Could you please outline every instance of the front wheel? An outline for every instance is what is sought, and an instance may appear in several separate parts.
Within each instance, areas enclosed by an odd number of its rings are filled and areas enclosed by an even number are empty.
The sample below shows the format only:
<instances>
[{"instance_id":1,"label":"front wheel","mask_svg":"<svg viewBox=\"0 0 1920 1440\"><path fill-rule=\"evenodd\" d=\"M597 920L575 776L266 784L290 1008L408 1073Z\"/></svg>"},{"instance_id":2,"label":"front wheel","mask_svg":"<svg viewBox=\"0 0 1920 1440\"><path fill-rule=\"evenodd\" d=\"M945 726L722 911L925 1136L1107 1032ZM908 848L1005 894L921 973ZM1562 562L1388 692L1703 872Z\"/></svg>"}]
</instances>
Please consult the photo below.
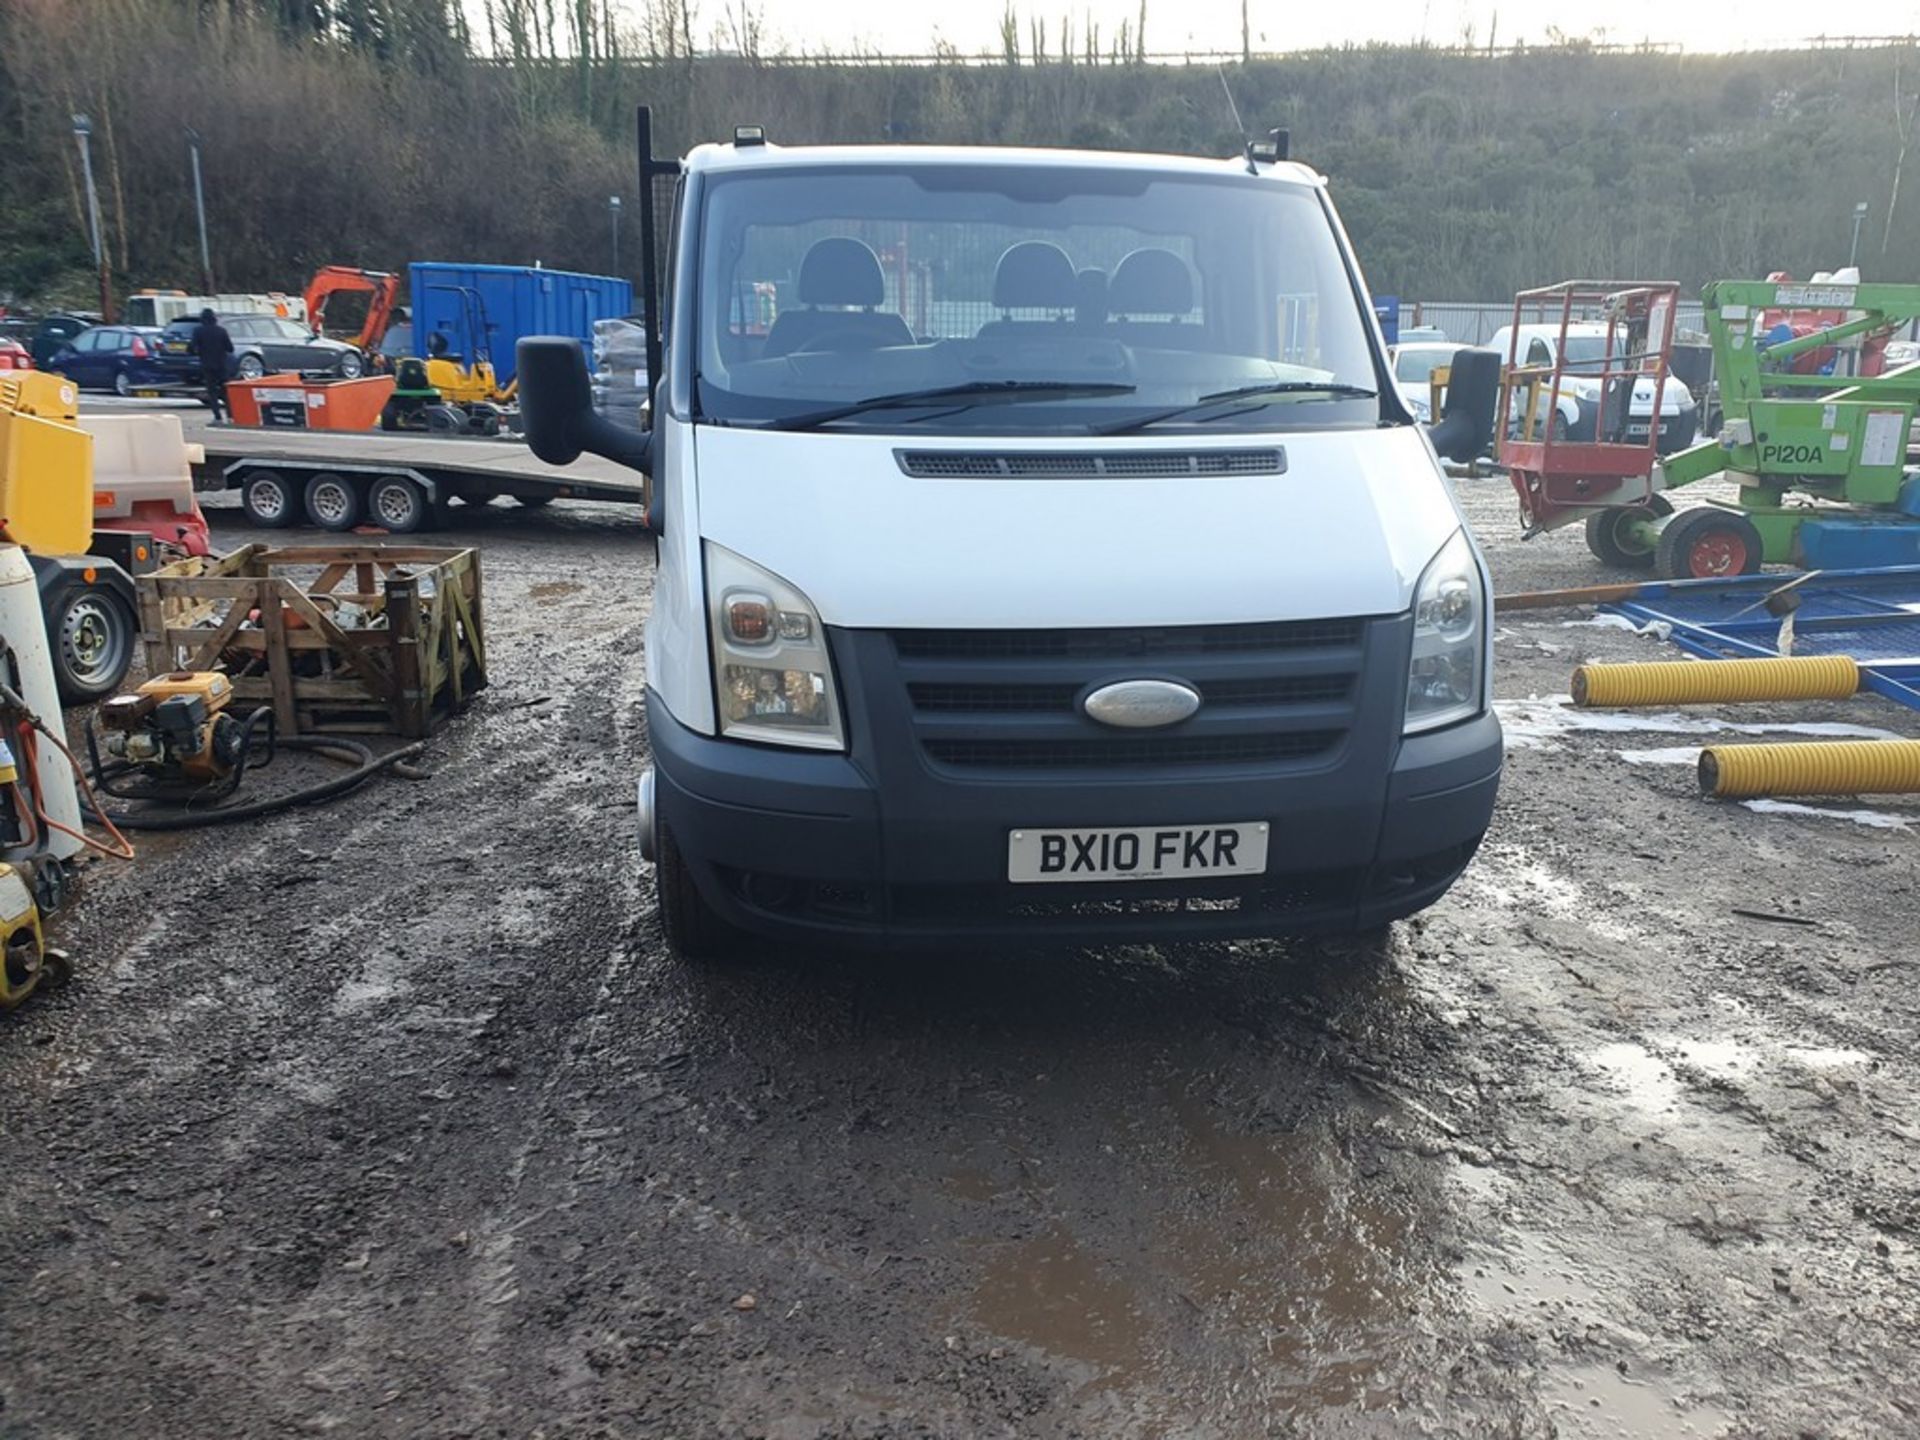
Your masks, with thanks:
<instances>
[{"instance_id":1,"label":"front wheel","mask_svg":"<svg viewBox=\"0 0 1920 1440\"><path fill-rule=\"evenodd\" d=\"M64 701L89 704L110 694L120 685L132 661L138 631L131 611L116 595L77 579L58 585L44 603L57 690Z\"/></svg>"},{"instance_id":2,"label":"front wheel","mask_svg":"<svg viewBox=\"0 0 1920 1440\"><path fill-rule=\"evenodd\" d=\"M1635 535L1635 522L1644 519L1663 519L1673 514L1672 504L1663 494L1653 493L1645 505L1613 507L1590 514L1585 521L1585 535L1590 551L1605 564L1613 568L1647 570L1652 568L1655 558L1655 545L1642 542Z\"/></svg>"},{"instance_id":3,"label":"front wheel","mask_svg":"<svg viewBox=\"0 0 1920 1440\"><path fill-rule=\"evenodd\" d=\"M347 351L342 355L338 367L338 372L344 379L359 379L364 374L364 365L361 355L355 351Z\"/></svg>"},{"instance_id":4,"label":"front wheel","mask_svg":"<svg viewBox=\"0 0 1920 1440\"><path fill-rule=\"evenodd\" d=\"M670 829L660 823L657 834L656 891L662 927L668 944L681 959L692 962L721 961L740 954L747 937L715 911L699 890Z\"/></svg>"},{"instance_id":5,"label":"front wheel","mask_svg":"<svg viewBox=\"0 0 1920 1440\"><path fill-rule=\"evenodd\" d=\"M1752 521L1740 512L1704 505L1672 517L1662 528L1656 549L1655 566L1661 576L1675 579L1741 576L1759 573L1763 558L1763 539Z\"/></svg>"},{"instance_id":6,"label":"front wheel","mask_svg":"<svg viewBox=\"0 0 1920 1440\"><path fill-rule=\"evenodd\" d=\"M517 494L512 497L516 505L524 508L535 509L543 508L552 503L555 497L550 494L537 494L531 495Z\"/></svg>"}]
</instances>

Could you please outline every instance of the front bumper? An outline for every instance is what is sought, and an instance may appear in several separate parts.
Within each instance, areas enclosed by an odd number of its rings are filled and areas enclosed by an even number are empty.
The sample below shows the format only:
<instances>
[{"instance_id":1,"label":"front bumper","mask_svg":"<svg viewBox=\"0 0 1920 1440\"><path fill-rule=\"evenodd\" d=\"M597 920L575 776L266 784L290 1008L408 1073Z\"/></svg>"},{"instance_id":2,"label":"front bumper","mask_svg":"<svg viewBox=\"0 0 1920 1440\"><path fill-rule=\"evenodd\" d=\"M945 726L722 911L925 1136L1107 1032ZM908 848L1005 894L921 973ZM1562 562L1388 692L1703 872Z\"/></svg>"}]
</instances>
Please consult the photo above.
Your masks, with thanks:
<instances>
[{"instance_id":1,"label":"front bumper","mask_svg":"<svg viewBox=\"0 0 1920 1440\"><path fill-rule=\"evenodd\" d=\"M740 928L777 938L894 945L1000 938L1034 941L1252 937L1354 931L1412 914L1439 899L1469 862L1490 822L1503 758L1500 728L1491 713L1428 736L1398 736L1406 651L1394 643L1373 658L1352 729L1336 754L1307 763L1089 777L1046 770L1016 777L959 775L927 762L887 724L871 723L876 707L855 706L852 753L820 754L715 739L683 727L650 690L647 709L654 765L646 800L713 908ZM1272 825L1266 874L1236 878L1048 885L1007 881L1008 833L1016 828L1169 825L1262 820ZM861 664L841 673L858 690Z\"/></svg>"}]
</instances>

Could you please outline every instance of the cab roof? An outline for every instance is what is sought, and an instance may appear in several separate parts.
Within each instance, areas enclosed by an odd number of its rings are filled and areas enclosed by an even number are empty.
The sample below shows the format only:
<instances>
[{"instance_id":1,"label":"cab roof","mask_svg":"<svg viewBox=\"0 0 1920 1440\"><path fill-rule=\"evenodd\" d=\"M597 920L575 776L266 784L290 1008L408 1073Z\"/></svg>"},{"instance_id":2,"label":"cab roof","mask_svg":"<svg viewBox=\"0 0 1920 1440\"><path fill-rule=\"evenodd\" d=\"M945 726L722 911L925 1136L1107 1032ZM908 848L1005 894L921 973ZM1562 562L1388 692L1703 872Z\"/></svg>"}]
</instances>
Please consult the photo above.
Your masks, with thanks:
<instances>
[{"instance_id":1,"label":"cab roof","mask_svg":"<svg viewBox=\"0 0 1920 1440\"><path fill-rule=\"evenodd\" d=\"M1116 170L1144 170L1163 175L1215 178L1235 174L1251 179L1244 157L1212 158L1153 153L1094 150L976 146L865 145L781 146L772 143L699 145L686 156L687 170L718 174L752 170L813 167L978 166L985 165L1026 168L1070 167ZM1259 162L1258 178L1323 188L1326 177L1297 161Z\"/></svg>"}]
</instances>

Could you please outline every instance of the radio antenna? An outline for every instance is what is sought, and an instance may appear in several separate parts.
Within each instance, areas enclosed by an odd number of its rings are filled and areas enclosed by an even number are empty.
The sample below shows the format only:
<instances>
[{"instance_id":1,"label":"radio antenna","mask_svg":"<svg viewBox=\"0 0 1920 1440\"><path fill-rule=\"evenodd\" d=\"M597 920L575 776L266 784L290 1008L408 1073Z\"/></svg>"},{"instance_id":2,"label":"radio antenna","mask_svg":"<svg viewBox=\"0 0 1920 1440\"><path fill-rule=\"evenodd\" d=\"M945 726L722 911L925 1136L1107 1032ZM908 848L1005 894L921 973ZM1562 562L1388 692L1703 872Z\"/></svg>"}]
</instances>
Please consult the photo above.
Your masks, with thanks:
<instances>
[{"instance_id":1,"label":"radio antenna","mask_svg":"<svg viewBox=\"0 0 1920 1440\"><path fill-rule=\"evenodd\" d=\"M1216 69L1232 118L1234 128L1242 135L1245 161L1249 173L1257 175L1258 171L1253 154L1253 142L1244 125L1223 66L1216 62Z\"/></svg>"}]
</instances>

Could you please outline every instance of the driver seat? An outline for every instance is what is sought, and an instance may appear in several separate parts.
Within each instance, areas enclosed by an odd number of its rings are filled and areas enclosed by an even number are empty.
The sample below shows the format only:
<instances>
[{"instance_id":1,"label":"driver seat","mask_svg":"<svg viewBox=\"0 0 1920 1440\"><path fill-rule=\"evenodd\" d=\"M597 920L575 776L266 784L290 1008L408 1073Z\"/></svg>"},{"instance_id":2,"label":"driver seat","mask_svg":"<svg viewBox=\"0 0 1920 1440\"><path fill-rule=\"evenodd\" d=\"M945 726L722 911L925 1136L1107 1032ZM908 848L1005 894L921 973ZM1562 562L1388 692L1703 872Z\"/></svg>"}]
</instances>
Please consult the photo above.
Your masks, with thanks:
<instances>
[{"instance_id":1,"label":"driver seat","mask_svg":"<svg viewBox=\"0 0 1920 1440\"><path fill-rule=\"evenodd\" d=\"M884 276L877 256L865 243L850 237L829 237L813 243L803 258L796 282L796 297L802 309L781 311L768 332L763 358L784 358L831 334L848 338L853 343L835 344L835 349L875 349L914 344L913 334L901 315L876 309L885 301Z\"/></svg>"}]
</instances>

